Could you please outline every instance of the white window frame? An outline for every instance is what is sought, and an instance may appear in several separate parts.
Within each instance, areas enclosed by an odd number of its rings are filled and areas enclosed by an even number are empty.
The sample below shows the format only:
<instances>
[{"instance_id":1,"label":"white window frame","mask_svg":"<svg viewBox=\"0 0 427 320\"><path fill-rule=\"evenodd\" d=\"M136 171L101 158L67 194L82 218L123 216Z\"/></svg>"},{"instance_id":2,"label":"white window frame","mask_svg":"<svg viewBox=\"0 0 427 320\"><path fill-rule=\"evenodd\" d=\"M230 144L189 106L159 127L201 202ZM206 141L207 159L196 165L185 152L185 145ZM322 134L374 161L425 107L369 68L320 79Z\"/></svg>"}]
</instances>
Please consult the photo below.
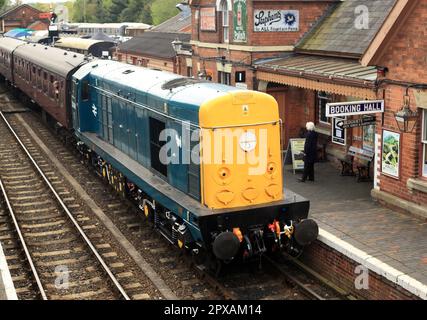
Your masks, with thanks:
<instances>
[{"instance_id":1,"label":"white window frame","mask_svg":"<svg viewBox=\"0 0 427 320\"><path fill-rule=\"evenodd\" d=\"M421 139L423 156L422 169L422 176L426 178L427 178L427 109L422 109L422 134Z\"/></svg>"},{"instance_id":2,"label":"white window frame","mask_svg":"<svg viewBox=\"0 0 427 320\"><path fill-rule=\"evenodd\" d=\"M226 72L222 71L219 71L219 79L218 79L220 84L231 85L231 73Z\"/></svg>"},{"instance_id":3,"label":"white window frame","mask_svg":"<svg viewBox=\"0 0 427 320\"><path fill-rule=\"evenodd\" d=\"M332 126L332 122L331 118L327 118L329 119L329 122L322 121L322 109L320 104L320 100L322 99L331 102L331 98L329 94L328 96L328 93L322 91L318 91L320 92L317 92L317 98L316 96L318 108L318 122L321 124ZM321 93L325 93L326 95L325 97L321 97ZM325 108L325 112L326 114L326 110Z\"/></svg>"},{"instance_id":4,"label":"white window frame","mask_svg":"<svg viewBox=\"0 0 427 320\"><path fill-rule=\"evenodd\" d=\"M222 32L223 42L225 43L229 43L229 13L228 2L227 0L223 0L221 3L222 23Z\"/></svg>"}]
</instances>

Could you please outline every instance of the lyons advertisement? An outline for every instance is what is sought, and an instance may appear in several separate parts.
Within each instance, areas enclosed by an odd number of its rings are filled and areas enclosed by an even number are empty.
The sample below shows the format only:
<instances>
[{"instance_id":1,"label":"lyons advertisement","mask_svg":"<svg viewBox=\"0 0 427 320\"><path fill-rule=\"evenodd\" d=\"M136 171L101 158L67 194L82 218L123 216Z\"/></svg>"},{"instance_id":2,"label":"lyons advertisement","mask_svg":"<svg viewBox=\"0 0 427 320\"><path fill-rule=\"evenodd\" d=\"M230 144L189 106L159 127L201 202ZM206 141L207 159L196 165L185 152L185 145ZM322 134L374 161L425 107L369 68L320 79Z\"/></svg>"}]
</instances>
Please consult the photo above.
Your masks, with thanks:
<instances>
[{"instance_id":1,"label":"lyons advertisement","mask_svg":"<svg viewBox=\"0 0 427 320\"><path fill-rule=\"evenodd\" d=\"M272 10L265 9L261 10L254 10L254 32L286 32L299 31L299 11L295 10Z\"/></svg>"}]
</instances>

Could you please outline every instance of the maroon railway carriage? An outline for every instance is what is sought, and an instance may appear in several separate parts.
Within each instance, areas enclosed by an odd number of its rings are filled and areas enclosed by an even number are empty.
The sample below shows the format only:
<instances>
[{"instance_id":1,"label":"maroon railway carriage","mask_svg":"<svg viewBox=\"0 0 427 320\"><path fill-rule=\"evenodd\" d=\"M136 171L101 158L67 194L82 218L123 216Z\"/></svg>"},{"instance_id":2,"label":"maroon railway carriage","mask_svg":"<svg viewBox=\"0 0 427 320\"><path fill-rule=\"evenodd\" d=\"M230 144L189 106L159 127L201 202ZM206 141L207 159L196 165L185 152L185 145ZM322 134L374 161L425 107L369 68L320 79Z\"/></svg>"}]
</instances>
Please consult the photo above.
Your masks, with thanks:
<instances>
[{"instance_id":1,"label":"maroon railway carriage","mask_svg":"<svg viewBox=\"0 0 427 320\"><path fill-rule=\"evenodd\" d=\"M72 129L71 117L70 94L68 94L71 90L71 76L77 68L86 62L84 55L77 53L65 51L57 48L45 46L41 44L28 43L16 48L13 53L13 79L15 86L19 87L28 97L34 101L55 120L64 127L68 129Z\"/></svg>"},{"instance_id":2,"label":"maroon railway carriage","mask_svg":"<svg viewBox=\"0 0 427 320\"><path fill-rule=\"evenodd\" d=\"M15 49L19 46L26 44L26 42L12 38L4 37L0 39L0 72L7 81L13 84L13 79L12 75L13 65L12 54Z\"/></svg>"}]
</instances>

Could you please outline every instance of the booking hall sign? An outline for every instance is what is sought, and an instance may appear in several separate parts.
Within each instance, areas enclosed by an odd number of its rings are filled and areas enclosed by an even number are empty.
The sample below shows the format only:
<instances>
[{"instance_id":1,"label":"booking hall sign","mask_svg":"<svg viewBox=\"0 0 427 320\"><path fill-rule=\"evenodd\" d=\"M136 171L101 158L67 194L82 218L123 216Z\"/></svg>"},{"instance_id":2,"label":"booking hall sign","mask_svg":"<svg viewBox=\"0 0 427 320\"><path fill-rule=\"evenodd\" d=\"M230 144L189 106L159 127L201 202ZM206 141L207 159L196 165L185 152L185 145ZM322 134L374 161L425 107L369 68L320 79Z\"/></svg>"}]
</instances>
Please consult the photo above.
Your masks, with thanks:
<instances>
[{"instance_id":1,"label":"booking hall sign","mask_svg":"<svg viewBox=\"0 0 427 320\"><path fill-rule=\"evenodd\" d=\"M247 0L234 0L233 5L233 41L239 43L237 42L243 43L247 41Z\"/></svg>"}]
</instances>

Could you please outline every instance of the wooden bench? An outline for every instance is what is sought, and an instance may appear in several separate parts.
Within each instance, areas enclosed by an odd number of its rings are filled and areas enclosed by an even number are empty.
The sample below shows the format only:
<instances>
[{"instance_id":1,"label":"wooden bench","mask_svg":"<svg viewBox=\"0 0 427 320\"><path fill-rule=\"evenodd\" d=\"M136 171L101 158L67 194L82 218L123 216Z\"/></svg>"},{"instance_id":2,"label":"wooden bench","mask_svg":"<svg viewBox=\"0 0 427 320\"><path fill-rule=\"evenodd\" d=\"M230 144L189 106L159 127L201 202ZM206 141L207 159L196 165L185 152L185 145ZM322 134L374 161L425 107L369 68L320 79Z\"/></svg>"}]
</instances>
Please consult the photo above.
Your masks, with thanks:
<instances>
[{"instance_id":1,"label":"wooden bench","mask_svg":"<svg viewBox=\"0 0 427 320\"><path fill-rule=\"evenodd\" d=\"M370 174L370 166L372 161L374 157L374 153L370 151L365 150L351 146L348 151L346 158L347 159L341 160L342 166L342 175L346 175L355 176L353 169L354 158L359 159L357 166L356 166L358 171L357 176L357 182L372 181Z\"/></svg>"}]
</instances>

